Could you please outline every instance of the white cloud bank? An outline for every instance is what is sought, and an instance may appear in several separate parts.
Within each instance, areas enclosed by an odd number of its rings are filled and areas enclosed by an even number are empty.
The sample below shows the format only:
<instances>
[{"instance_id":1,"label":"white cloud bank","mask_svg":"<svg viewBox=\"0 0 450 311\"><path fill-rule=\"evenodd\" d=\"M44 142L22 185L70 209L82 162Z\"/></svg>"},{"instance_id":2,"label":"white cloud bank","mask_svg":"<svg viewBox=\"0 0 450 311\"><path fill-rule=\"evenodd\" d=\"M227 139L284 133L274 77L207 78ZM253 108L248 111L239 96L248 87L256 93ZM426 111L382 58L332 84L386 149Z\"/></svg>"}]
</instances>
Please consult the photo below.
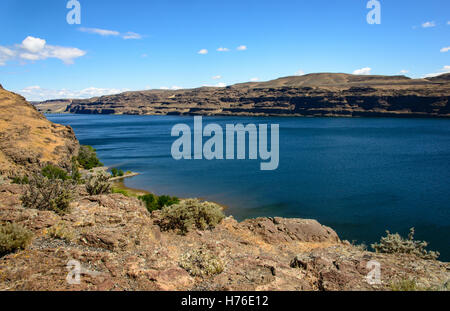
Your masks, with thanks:
<instances>
[{"instance_id":1,"label":"white cloud bank","mask_svg":"<svg viewBox=\"0 0 450 311\"><path fill-rule=\"evenodd\" d=\"M248 49L246 45L241 45L236 48L238 51L244 51Z\"/></svg>"},{"instance_id":2,"label":"white cloud bank","mask_svg":"<svg viewBox=\"0 0 450 311\"><path fill-rule=\"evenodd\" d=\"M230 50L230 49L222 47L220 47L216 50L219 52L229 52Z\"/></svg>"},{"instance_id":3,"label":"white cloud bank","mask_svg":"<svg viewBox=\"0 0 450 311\"><path fill-rule=\"evenodd\" d=\"M373 70L369 67L365 67L365 68L358 69L353 72L353 74L358 75L369 75L371 74L371 70Z\"/></svg>"},{"instance_id":4,"label":"white cloud bank","mask_svg":"<svg viewBox=\"0 0 450 311\"><path fill-rule=\"evenodd\" d=\"M17 92L30 101L42 101L52 99L81 99L101 96L106 95L116 94L124 92L129 91L128 89L101 88L91 87L80 90L74 90L62 89L58 90L41 88L40 86L29 86Z\"/></svg>"},{"instance_id":5,"label":"white cloud bank","mask_svg":"<svg viewBox=\"0 0 450 311\"><path fill-rule=\"evenodd\" d=\"M98 35L107 37L108 36L114 36L118 37L119 36L126 40L134 39L135 40L142 39L142 35L138 34L139 33L132 32L120 33L119 31L103 29L95 28L91 28L81 27L77 29L82 32L93 34L97 34Z\"/></svg>"},{"instance_id":6,"label":"white cloud bank","mask_svg":"<svg viewBox=\"0 0 450 311\"><path fill-rule=\"evenodd\" d=\"M440 52L445 53L449 51L450 51L450 47L445 47L441 49Z\"/></svg>"},{"instance_id":7,"label":"white cloud bank","mask_svg":"<svg viewBox=\"0 0 450 311\"><path fill-rule=\"evenodd\" d=\"M0 46L0 66L6 65L7 61L17 60L26 61L31 61L44 60L50 58L54 58L59 59L66 64L73 64L75 59L86 55L86 52L77 48L48 45L44 39L29 36L23 40L21 44L17 44L13 47L8 47Z\"/></svg>"},{"instance_id":8,"label":"white cloud bank","mask_svg":"<svg viewBox=\"0 0 450 311\"><path fill-rule=\"evenodd\" d=\"M450 65L446 65L437 72L424 75L424 78L435 77L441 75L441 74L450 73Z\"/></svg>"},{"instance_id":9,"label":"white cloud bank","mask_svg":"<svg viewBox=\"0 0 450 311\"><path fill-rule=\"evenodd\" d=\"M198 51L198 54L203 55L204 55L208 54L208 50L206 49L202 49Z\"/></svg>"},{"instance_id":10,"label":"white cloud bank","mask_svg":"<svg viewBox=\"0 0 450 311\"><path fill-rule=\"evenodd\" d=\"M222 76L221 75L217 75L212 77L213 80L217 80L222 79Z\"/></svg>"},{"instance_id":11,"label":"white cloud bank","mask_svg":"<svg viewBox=\"0 0 450 311\"><path fill-rule=\"evenodd\" d=\"M300 76L301 76L305 74L305 72L301 69L300 69L293 75Z\"/></svg>"}]
</instances>

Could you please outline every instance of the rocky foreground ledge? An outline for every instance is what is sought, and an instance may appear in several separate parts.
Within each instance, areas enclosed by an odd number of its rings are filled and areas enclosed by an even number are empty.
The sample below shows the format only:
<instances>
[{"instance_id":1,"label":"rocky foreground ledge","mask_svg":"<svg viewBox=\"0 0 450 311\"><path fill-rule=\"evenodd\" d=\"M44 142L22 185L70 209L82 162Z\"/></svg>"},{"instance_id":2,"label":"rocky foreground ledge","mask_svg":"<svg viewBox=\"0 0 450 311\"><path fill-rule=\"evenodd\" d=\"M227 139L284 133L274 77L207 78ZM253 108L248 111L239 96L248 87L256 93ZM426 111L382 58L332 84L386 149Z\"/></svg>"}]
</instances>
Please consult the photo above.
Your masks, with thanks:
<instances>
[{"instance_id":1,"label":"rocky foreground ledge","mask_svg":"<svg viewBox=\"0 0 450 311\"><path fill-rule=\"evenodd\" d=\"M336 232L314 220L271 218L252 219L240 223L231 217L226 218L212 230L198 231L194 230L183 236L171 231L162 231L158 225L160 212L149 213L139 200L118 194L94 196L82 196L72 204L70 213L61 216L53 212L23 208L20 201L23 185L2 184L0 188L0 217L3 221L21 224L33 232L34 236L30 245L23 250L0 258L0 290L290 290L391 290L406 280L413 280L418 288L444 289L449 278L450 264L432 260L425 260L406 255L381 254L365 251L347 242L340 241ZM215 273L200 275L187 267L185 260L199 253L207 254L208 263L200 263L200 269L213 269ZM365 280L369 270L366 264L374 259L381 264L381 285L371 285ZM82 270L80 284L70 285L66 279L68 274L67 265L70 260L80 261ZM214 260L219 260L222 266L218 270Z\"/></svg>"}]
</instances>

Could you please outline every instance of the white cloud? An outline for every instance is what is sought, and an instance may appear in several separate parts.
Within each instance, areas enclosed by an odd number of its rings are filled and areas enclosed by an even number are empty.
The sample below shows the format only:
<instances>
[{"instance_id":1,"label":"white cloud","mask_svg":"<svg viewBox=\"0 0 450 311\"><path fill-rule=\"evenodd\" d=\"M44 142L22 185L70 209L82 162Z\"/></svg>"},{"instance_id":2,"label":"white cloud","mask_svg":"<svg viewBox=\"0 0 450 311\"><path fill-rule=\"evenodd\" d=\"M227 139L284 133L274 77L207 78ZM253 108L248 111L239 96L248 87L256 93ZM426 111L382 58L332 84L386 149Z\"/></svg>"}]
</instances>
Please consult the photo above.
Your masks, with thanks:
<instances>
[{"instance_id":1,"label":"white cloud","mask_svg":"<svg viewBox=\"0 0 450 311\"><path fill-rule=\"evenodd\" d=\"M422 23L422 28L429 28L437 26L435 25L437 24L433 21L430 21Z\"/></svg>"},{"instance_id":2,"label":"white cloud","mask_svg":"<svg viewBox=\"0 0 450 311\"><path fill-rule=\"evenodd\" d=\"M252 78L250 80L251 82L255 82L259 81L259 78L257 77Z\"/></svg>"},{"instance_id":3,"label":"white cloud","mask_svg":"<svg viewBox=\"0 0 450 311\"><path fill-rule=\"evenodd\" d=\"M36 53L40 51L45 47L46 43L46 41L42 39L38 38L33 38L35 37L28 36L28 37L24 39L22 43L22 47L26 50L32 53Z\"/></svg>"},{"instance_id":4,"label":"white cloud","mask_svg":"<svg viewBox=\"0 0 450 311\"><path fill-rule=\"evenodd\" d=\"M299 69L295 74L297 76L301 76L305 74L303 70Z\"/></svg>"},{"instance_id":5,"label":"white cloud","mask_svg":"<svg viewBox=\"0 0 450 311\"><path fill-rule=\"evenodd\" d=\"M8 60L13 59L15 55L15 51L12 50L8 48L1 46L0 47L0 66L4 66Z\"/></svg>"},{"instance_id":6,"label":"white cloud","mask_svg":"<svg viewBox=\"0 0 450 311\"><path fill-rule=\"evenodd\" d=\"M353 72L353 74L358 75L369 75L371 74L371 70L373 70L369 67L365 67L365 68L358 69Z\"/></svg>"},{"instance_id":7,"label":"white cloud","mask_svg":"<svg viewBox=\"0 0 450 311\"><path fill-rule=\"evenodd\" d=\"M230 51L228 48L220 47L216 50L219 52L226 52Z\"/></svg>"},{"instance_id":8,"label":"white cloud","mask_svg":"<svg viewBox=\"0 0 450 311\"><path fill-rule=\"evenodd\" d=\"M409 73L409 71L407 70L402 70L398 73L403 75Z\"/></svg>"},{"instance_id":9,"label":"white cloud","mask_svg":"<svg viewBox=\"0 0 450 311\"><path fill-rule=\"evenodd\" d=\"M131 32L127 32L126 34L122 35L122 38L126 40L131 40L129 39L136 40L142 39L142 35L141 35L137 33Z\"/></svg>"},{"instance_id":10,"label":"white cloud","mask_svg":"<svg viewBox=\"0 0 450 311\"><path fill-rule=\"evenodd\" d=\"M71 47L66 47L47 45L45 40L28 36L21 44L17 44L12 48L0 46L0 66L5 65L7 61L16 59L24 61L31 61L44 60L50 58L54 58L62 60L66 64L72 64L76 58L86 55L86 52L77 48Z\"/></svg>"},{"instance_id":11,"label":"white cloud","mask_svg":"<svg viewBox=\"0 0 450 311\"><path fill-rule=\"evenodd\" d=\"M440 52L444 53L450 51L450 47L445 47L441 49Z\"/></svg>"},{"instance_id":12,"label":"white cloud","mask_svg":"<svg viewBox=\"0 0 450 311\"><path fill-rule=\"evenodd\" d=\"M164 86L160 87L161 90L178 90L183 89L182 87L178 86L172 86L171 88Z\"/></svg>"},{"instance_id":13,"label":"white cloud","mask_svg":"<svg viewBox=\"0 0 450 311\"><path fill-rule=\"evenodd\" d=\"M214 80L218 80L222 78L222 76L220 75L215 75L217 76L213 76L212 79Z\"/></svg>"},{"instance_id":14,"label":"white cloud","mask_svg":"<svg viewBox=\"0 0 450 311\"><path fill-rule=\"evenodd\" d=\"M200 49L202 50L198 51L198 54L203 55L204 55L208 54L208 50L206 49Z\"/></svg>"},{"instance_id":15,"label":"white cloud","mask_svg":"<svg viewBox=\"0 0 450 311\"><path fill-rule=\"evenodd\" d=\"M218 83L213 85L209 84L205 84L201 86L205 87L225 87L227 86L226 83L220 82Z\"/></svg>"},{"instance_id":16,"label":"white cloud","mask_svg":"<svg viewBox=\"0 0 450 311\"><path fill-rule=\"evenodd\" d=\"M40 101L52 99L78 99L96 97L106 95L117 94L123 92L128 91L128 89L101 88L91 87L80 90L74 90L60 89L58 90L41 88L40 86L29 86L17 92L30 101Z\"/></svg>"},{"instance_id":17,"label":"white cloud","mask_svg":"<svg viewBox=\"0 0 450 311\"><path fill-rule=\"evenodd\" d=\"M239 51L243 51L247 50L247 46L245 45L241 45L237 47L238 52Z\"/></svg>"},{"instance_id":18,"label":"white cloud","mask_svg":"<svg viewBox=\"0 0 450 311\"><path fill-rule=\"evenodd\" d=\"M91 28L82 27L78 28L79 31L93 34L97 34L103 36L121 36L123 39L128 40L133 39L137 40L138 39L142 39L142 35L138 34L139 33L132 32L120 33L119 31L103 29L95 28Z\"/></svg>"},{"instance_id":19,"label":"white cloud","mask_svg":"<svg viewBox=\"0 0 450 311\"><path fill-rule=\"evenodd\" d=\"M449 22L448 20L447 25L450 25L450 21Z\"/></svg>"},{"instance_id":20,"label":"white cloud","mask_svg":"<svg viewBox=\"0 0 450 311\"><path fill-rule=\"evenodd\" d=\"M439 72L427 74L422 77L426 78L433 77L441 75L441 74L450 73L450 65L447 65L445 66L438 71Z\"/></svg>"},{"instance_id":21,"label":"white cloud","mask_svg":"<svg viewBox=\"0 0 450 311\"><path fill-rule=\"evenodd\" d=\"M93 34L97 34L103 36L119 36L120 34L118 31L110 30L95 28L90 28L80 27L79 30L80 31Z\"/></svg>"}]
</instances>

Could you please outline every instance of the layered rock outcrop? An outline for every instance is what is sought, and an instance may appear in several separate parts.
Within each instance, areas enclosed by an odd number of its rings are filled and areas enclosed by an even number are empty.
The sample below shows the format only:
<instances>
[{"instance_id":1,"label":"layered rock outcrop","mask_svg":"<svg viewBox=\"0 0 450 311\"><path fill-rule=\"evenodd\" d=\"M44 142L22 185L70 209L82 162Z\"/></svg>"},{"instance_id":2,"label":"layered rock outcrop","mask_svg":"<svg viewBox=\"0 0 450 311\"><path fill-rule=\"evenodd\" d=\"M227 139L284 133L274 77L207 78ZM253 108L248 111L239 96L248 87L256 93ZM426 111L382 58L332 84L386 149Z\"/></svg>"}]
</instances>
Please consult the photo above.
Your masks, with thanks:
<instances>
[{"instance_id":1,"label":"layered rock outcrop","mask_svg":"<svg viewBox=\"0 0 450 311\"><path fill-rule=\"evenodd\" d=\"M6 175L11 177L21 175L27 172L34 171L47 164L52 164L57 165L63 168L70 168L71 162L71 158L78 153L79 145L72 128L65 126L55 124L49 121L21 96L0 88L0 174Z\"/></svg>"},{"instance_id":2,"label":"layered rock outcrop","mask_svg":"<svg viewBox=\"0 0 450 311\"><path fill-rule=\"evenodd\" d=\"M131 92L82 100L71 100L66 109L66 112L88 114L127 114L150 115L235 115L258 116L331 116L354 117L450 117L450 73L429 79L411 79L404 76L361 76L345 74L334 74L324 73L293 77L288 77L266 82L238 84L224 88L207 87L185 90L155 90Z\"/></svg>"}]
</instances>

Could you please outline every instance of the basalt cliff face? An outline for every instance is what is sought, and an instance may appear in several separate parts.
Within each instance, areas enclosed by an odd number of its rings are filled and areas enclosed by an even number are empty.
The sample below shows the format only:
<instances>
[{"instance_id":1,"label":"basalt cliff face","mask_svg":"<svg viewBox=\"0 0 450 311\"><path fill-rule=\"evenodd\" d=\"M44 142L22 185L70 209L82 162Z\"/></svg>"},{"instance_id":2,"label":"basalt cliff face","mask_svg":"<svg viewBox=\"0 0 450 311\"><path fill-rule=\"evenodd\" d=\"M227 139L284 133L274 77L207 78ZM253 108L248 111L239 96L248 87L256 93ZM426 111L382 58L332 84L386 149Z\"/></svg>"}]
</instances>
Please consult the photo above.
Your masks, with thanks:
<instances>
[{"instance_id":1,"label":"basalt cliff face","mask_svg":"<svg viewBox=\"0 0 450 311\"><path fill-rule=\"evenodd\" d=\"M65 168L69 168L71 163L71 158L78 153L79 144L72 129L69 127L55 124L49 121L21 96L7 91L0 87L0 174L11 176L16 176L24 174L26 172L34 171L47 164L53 164Z\"/></svg>"},{"instance_id":2,"label":"basalt cliff face","mask_svg":"<svg viewBox=\"0 0 450 311\"><path fill-rule=\"evenodd\" d=\"M266 82L238 84L224 88L205 87L196 89L178 90L156 90L129 92L115 95L98 97L85 100L73 100L68 102L66 112L88 114L126 114L149 115L235 115L258 116L331 116L354 117L450 117L450 74L426 79L411 79L404 76L363 76L344 74L321 73L302 76L288 77Z\"/></svg>"}]
</instances>

